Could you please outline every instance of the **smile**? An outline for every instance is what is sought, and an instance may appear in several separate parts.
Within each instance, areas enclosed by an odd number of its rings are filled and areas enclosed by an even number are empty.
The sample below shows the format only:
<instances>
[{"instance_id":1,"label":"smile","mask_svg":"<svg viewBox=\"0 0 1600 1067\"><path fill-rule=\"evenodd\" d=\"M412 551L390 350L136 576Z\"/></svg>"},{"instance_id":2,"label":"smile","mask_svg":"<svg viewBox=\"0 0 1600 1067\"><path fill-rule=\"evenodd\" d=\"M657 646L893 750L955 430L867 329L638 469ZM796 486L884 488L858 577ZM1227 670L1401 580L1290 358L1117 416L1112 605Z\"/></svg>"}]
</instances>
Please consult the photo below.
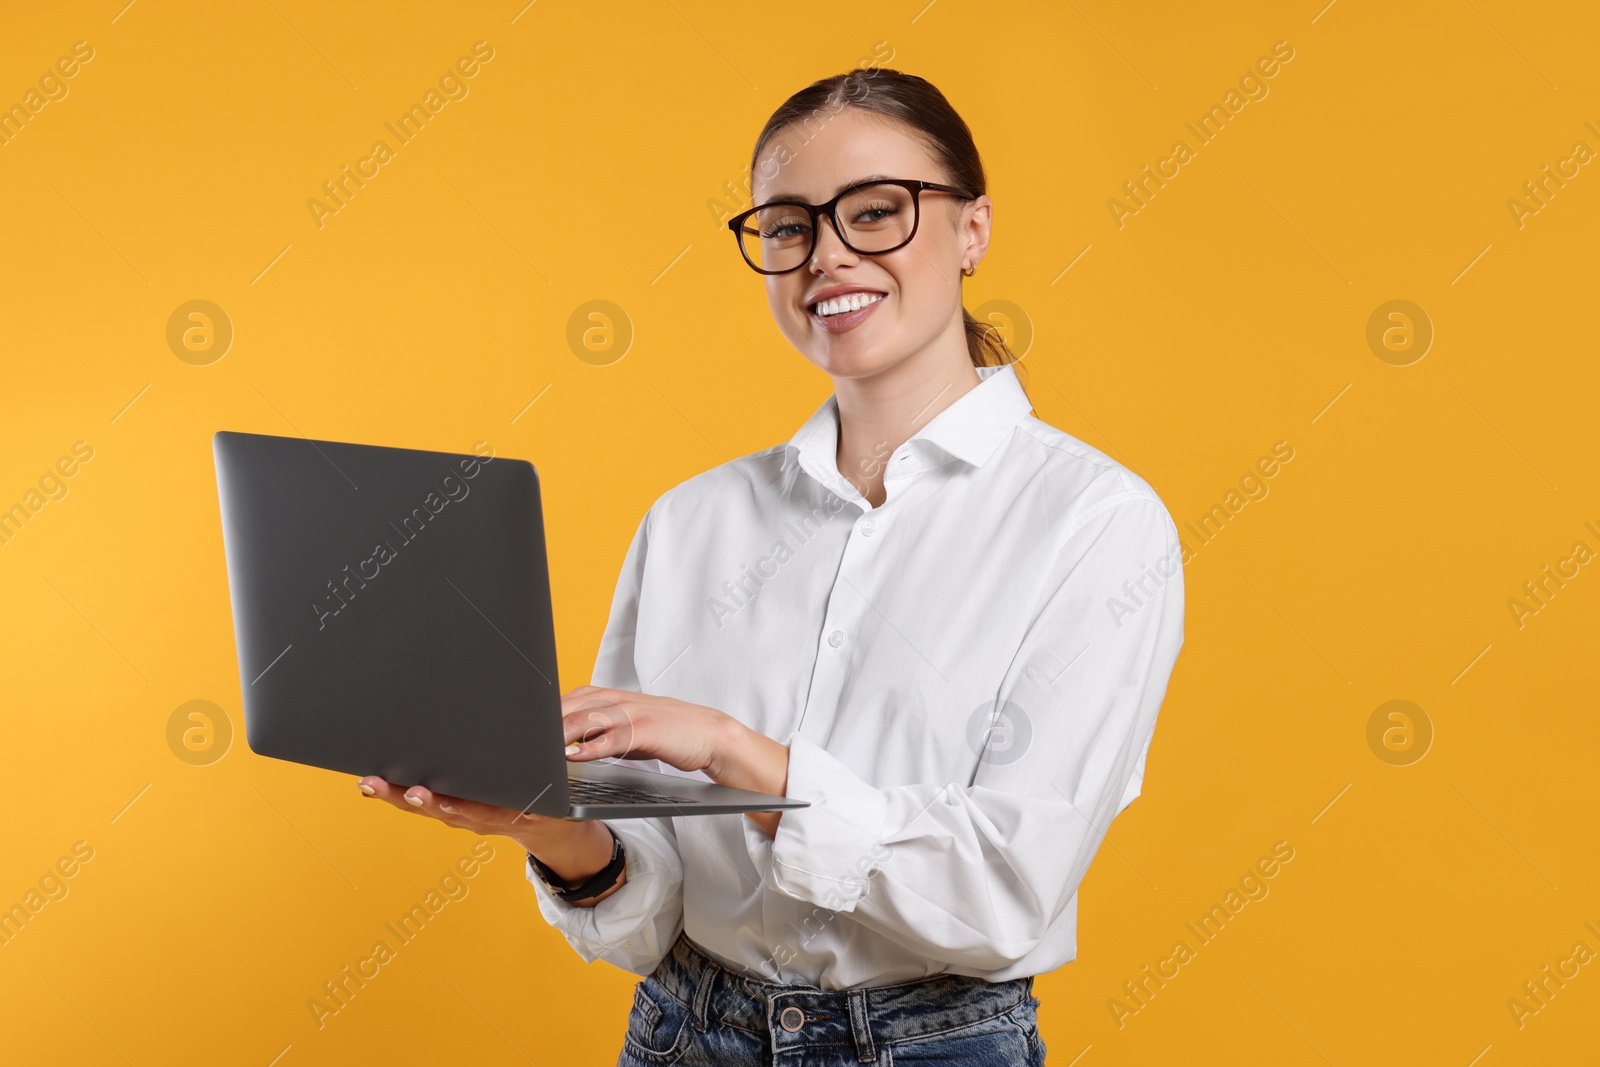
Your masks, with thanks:
<instances>
[{"instance_id":1,"label":"smile","mask_svg":"<svg viewBox=\"0 0 1600 1067\"><path fill-rule=\"evenodd\" d=\"M838 298L821 301L811 306L809 310L812 320L828 332L837 333L851 329L863 322L885 298L886 294L874 293L852 293Z\"/></svg>"},{"instance_id":2,"label":"smile","mask_svg":"<svg viewBox=\"0 0 1600 1067\"><path fill-rule=\"evenodd\" d=\"M822 301L812 306L813 313L824 316L829 316L846 313L855 310L882 299L884 294L866 293L853 293L839 298Z\"/></svg>"}]
</instances>

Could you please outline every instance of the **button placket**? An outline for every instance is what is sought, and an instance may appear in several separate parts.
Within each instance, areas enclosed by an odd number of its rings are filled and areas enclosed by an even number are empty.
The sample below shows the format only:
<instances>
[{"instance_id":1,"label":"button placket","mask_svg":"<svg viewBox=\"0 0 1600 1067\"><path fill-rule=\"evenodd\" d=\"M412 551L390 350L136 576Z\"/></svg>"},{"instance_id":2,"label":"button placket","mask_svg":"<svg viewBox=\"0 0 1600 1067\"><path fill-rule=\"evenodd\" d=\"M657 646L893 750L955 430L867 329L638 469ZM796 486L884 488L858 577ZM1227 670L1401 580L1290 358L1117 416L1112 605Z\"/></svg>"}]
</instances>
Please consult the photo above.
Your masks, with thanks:
<instances>
[{"instance_id":1,"label":"button placket","mask_svg":"<svg viewBox=\"0 0 1600 1067\"><path fill-rule=\"evenodd\" d=\"M871 520L880 532L885 525L863 505L848 536L843 539L837 572L824 600L816 655L797 729L801 735L813 740L830 736L838 709L838 700L846 685L852 639L866 610L863 592L872 586L866 575L871 569L871 560L877 553L877 543L858 535L864 520Z\"/></svg>"},{"instance_id":2,"label":"button placket","mask_svg":"<svg viewBox=\"0 0 1600 1067\"><path fill-rule=\"evenodd\" d=\"M846 540L835 583L829 592L823 630L827 647L838 651L848 643L850 632L856 619L856 606L852 600L849 609L841 604L838 596L841 585L847 583L859 587L863 581L857 574L867 565L864 554L870 552L871 546L864 543L880 529L879 520L873 515L868 513L857 519L854 529L856 535Z\"/></svg>"}]
</instances>

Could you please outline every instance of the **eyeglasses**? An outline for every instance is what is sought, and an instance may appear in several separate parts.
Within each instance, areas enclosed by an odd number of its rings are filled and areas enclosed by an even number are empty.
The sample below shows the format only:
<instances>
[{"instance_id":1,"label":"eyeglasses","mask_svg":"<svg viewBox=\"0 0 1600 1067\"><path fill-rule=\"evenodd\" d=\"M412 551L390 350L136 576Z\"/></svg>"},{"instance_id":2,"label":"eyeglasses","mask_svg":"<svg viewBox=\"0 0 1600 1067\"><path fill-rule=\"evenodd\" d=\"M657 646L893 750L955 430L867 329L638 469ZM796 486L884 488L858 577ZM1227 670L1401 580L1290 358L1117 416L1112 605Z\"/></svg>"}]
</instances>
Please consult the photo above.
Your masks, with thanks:
<instances>
[{"instance_id":1,"label":"eyeglasses","mask_svg":"<svg viewBox=\"0 0 1600 1067\"><path fill-rule=\"evenodd\" d=\"M880 180L853 185L825 204L813 205L794 200L773 202L744 211L727 222L747 264L763 275L787 274L808 263L816 247L819 217L828 216L843 245L859 255L880 255L906 246L916 234L920 212L920 194L925 191L949 193L970 201L978 196L960 188L917 180Z\"/></svg>"}]
</instances>

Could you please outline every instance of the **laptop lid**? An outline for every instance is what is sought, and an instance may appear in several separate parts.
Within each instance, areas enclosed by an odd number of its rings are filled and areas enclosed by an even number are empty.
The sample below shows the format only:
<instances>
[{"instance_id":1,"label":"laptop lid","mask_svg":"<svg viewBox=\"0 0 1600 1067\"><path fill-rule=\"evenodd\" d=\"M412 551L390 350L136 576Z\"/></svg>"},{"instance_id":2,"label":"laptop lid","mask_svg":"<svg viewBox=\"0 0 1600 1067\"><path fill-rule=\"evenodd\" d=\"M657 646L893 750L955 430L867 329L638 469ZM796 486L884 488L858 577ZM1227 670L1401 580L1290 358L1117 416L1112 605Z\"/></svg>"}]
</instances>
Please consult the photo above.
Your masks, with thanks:
<instances>
[{"instance_id":1,"label":"laptop lid","mask_svg":"<svg viewBox=\"0 0 1600 1067\"><path fill-rule=\"evenodd\" d=\"M257 754L359 775L376 774L395 782L560 818L569 811L553 621L538 474L528 461L495 457L486 445L479 454L446 453L223 431L212 437L248 745Z\"/></svg>"}]
</instances>

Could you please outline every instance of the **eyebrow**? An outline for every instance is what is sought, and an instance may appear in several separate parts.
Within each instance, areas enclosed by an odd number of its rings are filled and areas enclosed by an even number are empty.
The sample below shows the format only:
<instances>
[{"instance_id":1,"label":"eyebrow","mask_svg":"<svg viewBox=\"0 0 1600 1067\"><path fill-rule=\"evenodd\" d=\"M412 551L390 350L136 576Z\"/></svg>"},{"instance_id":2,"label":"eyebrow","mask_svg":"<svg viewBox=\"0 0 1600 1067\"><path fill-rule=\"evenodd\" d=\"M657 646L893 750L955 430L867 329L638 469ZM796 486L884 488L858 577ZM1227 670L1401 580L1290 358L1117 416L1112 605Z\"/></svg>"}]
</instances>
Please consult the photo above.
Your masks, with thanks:
<instances>
[{"instance_id":1,"label":"eyebrow","mask_svg":"<svg viewBox=\"0 0 1600 1067\"><path fill-rule=\"evenodd\" d=\"M893 180L889 175L881 174L871 174L850 181L834 189L834 196L850 187L870 182L888 180ZM765 203L772 203L786 201L803 201L804 198L796 194L785 192L773 194Z\"/></svg>"}]
</instances>

